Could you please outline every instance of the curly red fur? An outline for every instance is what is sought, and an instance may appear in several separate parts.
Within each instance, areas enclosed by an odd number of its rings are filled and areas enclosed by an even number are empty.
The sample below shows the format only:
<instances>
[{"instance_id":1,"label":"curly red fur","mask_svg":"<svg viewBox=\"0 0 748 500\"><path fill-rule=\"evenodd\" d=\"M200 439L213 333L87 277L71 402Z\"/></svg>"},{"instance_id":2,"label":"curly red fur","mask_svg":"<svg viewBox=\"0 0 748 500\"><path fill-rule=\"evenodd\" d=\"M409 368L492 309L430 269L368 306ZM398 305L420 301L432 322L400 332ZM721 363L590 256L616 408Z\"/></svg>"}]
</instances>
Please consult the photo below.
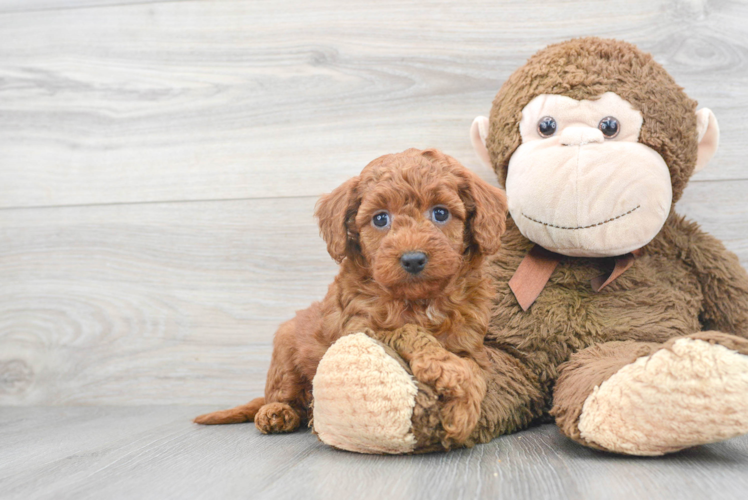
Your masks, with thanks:
<instances>
[{"instance_id":1,"label":"curly red fur","mask_svg":"<svg viewBox=\"0 0 748 500\"><path fill-rule=\"evenodd\" d=\"M277 332L264 397L239 407L196 417L195 422L206 424L234 423L254 420L258 428L265 433L292 431L311 417L311 384L318 365L327 348L343 335L364 331L392 347L409 362L416 378L433 386L446 402L441 421L448 442L463 443L476 424L487 385L481 372L490 365L483 347L494 291L484 270L484 256L497 252L505 225L506 201L504 193L484 182L452 158L436 150L408 150L402 153L383 156L370 163L363 172L320 199L315 212L330 255L342 265L324 300L298 313L295 318L281 325ZM403 269L399 259L405 252L423 252L429 259L423 271L414 276ZM439 224L429 216L434 206L448 208L451 218ZM383 210L388 213L392 223L384 229L372 225L372 217Z\"/></svg>"}]
</instances>

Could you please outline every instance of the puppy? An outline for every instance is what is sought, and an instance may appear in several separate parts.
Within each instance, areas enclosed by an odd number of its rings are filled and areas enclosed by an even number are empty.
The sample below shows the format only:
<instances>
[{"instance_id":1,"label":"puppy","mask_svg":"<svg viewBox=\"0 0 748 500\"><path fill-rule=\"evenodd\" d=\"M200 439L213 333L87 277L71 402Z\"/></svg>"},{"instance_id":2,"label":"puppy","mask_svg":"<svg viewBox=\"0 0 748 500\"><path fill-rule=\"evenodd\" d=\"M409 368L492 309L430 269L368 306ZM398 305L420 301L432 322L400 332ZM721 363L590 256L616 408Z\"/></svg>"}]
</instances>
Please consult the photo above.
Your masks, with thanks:
<instances>
[{"instance_id":1,"label":"puppy","mask_svg":"<svg viewBox=\"0 0 748 500\"><path fill-rule=\"evenodd\" d=\"M369 163L359 174L319 200L315 213L330 255L342 266L324 299L297 313L294 319L282 324L276 333L264 396L242 406L199 416L194 421L201 424L223 424L253 421L262 433L292 432L311 418L312 382L319 362L331 344L344 335L362 331L392 347L408 362L415 378L434 387L444 403L441 420L448 439L458 444L466 440L477 422L486 387L482 372L489 364L483 347L494 290L483 268L484 257L498 251L505 225L506 199L502 191L487 184L450 157L438 151L410 149L402 153L383 156Z\"/></svg>"}]
</instances>

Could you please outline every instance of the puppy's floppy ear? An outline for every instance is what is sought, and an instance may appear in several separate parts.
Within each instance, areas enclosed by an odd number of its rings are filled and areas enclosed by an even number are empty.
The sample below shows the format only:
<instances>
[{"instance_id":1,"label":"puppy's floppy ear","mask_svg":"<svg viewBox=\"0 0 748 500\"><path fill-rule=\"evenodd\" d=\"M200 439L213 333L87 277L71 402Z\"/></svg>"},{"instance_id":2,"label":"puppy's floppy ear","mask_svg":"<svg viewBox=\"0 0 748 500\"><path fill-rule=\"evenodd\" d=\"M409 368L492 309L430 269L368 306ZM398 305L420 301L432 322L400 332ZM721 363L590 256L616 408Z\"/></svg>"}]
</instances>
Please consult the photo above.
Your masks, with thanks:
<instances>
[{"instance_id":1,"label":"puppy's floppy ear","mask_svg":"<svg viewBox=\"0 0 748 500\"><path fill-rule=\"evenodd\" d=\"M359 183L359 177L354 177L345 182L330 193L321 197L315 207L315 215L318 219L321 235L326 243L329 254L339 264L349 253L349 246L352 242L349 233L349 226L355 218L360 200L357 190Z\"/></svg>"},{"instance_id":2,"label":"puppy's floppy ear","mask_svg":"<svg viewBox=\"0 0 748 500\"><path fill-rule=\"evenodd\" d=\"M506 226L507 200L503 191L489 184L472 172L466 171L467 185L462 194L463 200L468 211L468 224L473 244L477 245L479 254L490 255L495 253L499 250L501 243L500 237L504 233Z\"/></svg>"}]
</instances>

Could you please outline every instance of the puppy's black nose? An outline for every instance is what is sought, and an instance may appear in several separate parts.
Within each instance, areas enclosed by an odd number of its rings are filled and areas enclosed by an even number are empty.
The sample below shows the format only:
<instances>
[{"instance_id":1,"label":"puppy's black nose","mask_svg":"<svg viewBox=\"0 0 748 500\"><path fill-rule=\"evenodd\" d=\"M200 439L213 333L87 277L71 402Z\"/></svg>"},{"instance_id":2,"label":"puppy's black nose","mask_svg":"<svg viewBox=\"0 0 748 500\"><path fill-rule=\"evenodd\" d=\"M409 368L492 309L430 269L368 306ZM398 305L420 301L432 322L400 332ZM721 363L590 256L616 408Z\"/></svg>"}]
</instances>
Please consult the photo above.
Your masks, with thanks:
<instances>
[{"instance_id":1,"label":"puppy's black nose","mask_svg":"<svg viewBox=\"0 0 748 500\"><path fill-rule=\"evenodd\" d=\"M421 272L425 267L428 260L427 256L421 252L409 252L402 255L400 261L402 266L407 272L415 275Z\"/></svg>"}]
</instances>

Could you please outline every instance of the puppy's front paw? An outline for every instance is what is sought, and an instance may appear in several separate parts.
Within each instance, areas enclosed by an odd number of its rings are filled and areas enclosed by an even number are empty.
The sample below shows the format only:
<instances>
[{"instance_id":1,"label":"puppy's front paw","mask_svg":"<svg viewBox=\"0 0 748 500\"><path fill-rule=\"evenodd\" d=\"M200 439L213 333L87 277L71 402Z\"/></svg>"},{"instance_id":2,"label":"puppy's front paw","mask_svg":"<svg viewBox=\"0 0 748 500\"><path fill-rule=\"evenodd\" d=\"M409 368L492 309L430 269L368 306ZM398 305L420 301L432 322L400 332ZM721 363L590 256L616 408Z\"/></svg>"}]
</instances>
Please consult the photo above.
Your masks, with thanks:
<instances>
[{"instance_id":1,"label":"puppy's front paw","mask_svg":"<svg viewBox=\"0 0 748 500\"><path fill-rule=\"evenodd\" d=\"M446 433L446 439L456 444L463 444L468 438L479 420L481 404L486 392L486 382L476 371L469 361L445 351L437 354L417 356L411 362L411 368L416 379L427 384L431 385L444 403L441 414L442 425Z\"/></svg>"},{"instance_id":2,"label":"puppy's front paw","mask_svg":"<svg viewBox=\"0 0 748 500\"><path fill-rule=\"evenodd\" d=\"M266 434L291 432L297 430L300 424L300 417L290 406L284 403L275 402L267 404L261 407L254 419L257 429Z\"/></svg>"},{"instance_id":3,"label":"puppy's front paw","mask_svg":"<svg viewBox=\"0 0 748 500\"><path fill-rule=\"evenodd\" d=\"M426 330L422 327L412 324L407 324L393 330L379 330L375 331L367 328L363 331L370 337L391 347L400 355L407 357L415 351L428 345L439 346L438 341Z\"/></svg>"},{"instance_id":4,"label":"puppy's front paw","mask_svg":"<svg viewBox=\"0 0 748 500\"><path fill-rule=\"evenodd\" d=\"M442 409L442 426L445 431L445 440L450 444L463 445L469 437L477 424L480 417L480 401L466 397L448 400Z\"/></svg>"}]
</instances>

